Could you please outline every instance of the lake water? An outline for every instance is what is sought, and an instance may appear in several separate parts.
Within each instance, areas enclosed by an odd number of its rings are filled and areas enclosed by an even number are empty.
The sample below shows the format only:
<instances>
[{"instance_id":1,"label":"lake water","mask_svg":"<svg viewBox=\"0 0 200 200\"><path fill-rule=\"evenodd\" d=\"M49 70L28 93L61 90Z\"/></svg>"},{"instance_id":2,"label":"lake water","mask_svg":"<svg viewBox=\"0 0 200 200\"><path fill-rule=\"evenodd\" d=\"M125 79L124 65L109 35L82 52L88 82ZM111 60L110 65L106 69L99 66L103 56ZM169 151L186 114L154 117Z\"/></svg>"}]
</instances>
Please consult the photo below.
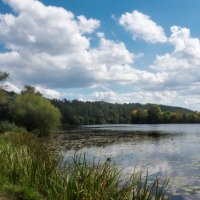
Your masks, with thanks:
<instances>
[{"instance_id":1,"label":"lake water","mask_svg":"<svg viewBox=\"0 0 200 200\"><path fill-rule=\"evenodd\" d=\"M73 142L73 137L75 142L80 141L75 147L70 148L65 155L67 160L77 151L80 153L85 153L88 158L92 158L95 157L103 161L110 157L111 162L115 163L127 173L131 173L135 168L139 170L140 169L147 170L151 176L155 176L158 172L162 176L169 176L174 178L172 180L173 184L171 188L173 200L200 200L200 124L161 124L157 125L93 125L80 127L78 132L73 132L72 135L75 134L69 141ZM70 139L65 136L65 140Z\"/></svg>"}]
</instances>

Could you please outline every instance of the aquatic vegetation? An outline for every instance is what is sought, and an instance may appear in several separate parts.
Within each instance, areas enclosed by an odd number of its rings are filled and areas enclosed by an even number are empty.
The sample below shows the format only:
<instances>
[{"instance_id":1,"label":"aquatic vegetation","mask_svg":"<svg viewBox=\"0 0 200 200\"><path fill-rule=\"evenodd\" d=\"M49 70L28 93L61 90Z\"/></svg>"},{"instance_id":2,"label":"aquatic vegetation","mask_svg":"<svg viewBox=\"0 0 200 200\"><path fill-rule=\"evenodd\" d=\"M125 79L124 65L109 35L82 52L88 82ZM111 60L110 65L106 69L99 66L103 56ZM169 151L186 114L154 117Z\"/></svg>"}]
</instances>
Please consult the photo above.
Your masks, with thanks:
<instances>
[{"instance_id":1,"label":"aquatic vegetation","mask_svg":"<svg viewBox=\"0 0 200 200\"><path fill-rule=\"evenodd\" d=\"M103 163L97 162L95 160L88 162L85 156L75 155L71 161L64 162L61 155L54 153L45 142L34 135L24 132L14 133L12 132L1 135L0 140L0 190L15 196L22 195L22 199L33 200L44 199L53 200L57 199L62 200L108 200L106 199L115 200L159 200L167 198L166 192L167 192L169 185L169 179L164 179L162 182L158 176L153 181L149 181L148 172L145 176L141 173L133 173L129 180L123 180L123 171L120 171L115 165L111 164L108 160Z\"/></svg>"}]
</instances>

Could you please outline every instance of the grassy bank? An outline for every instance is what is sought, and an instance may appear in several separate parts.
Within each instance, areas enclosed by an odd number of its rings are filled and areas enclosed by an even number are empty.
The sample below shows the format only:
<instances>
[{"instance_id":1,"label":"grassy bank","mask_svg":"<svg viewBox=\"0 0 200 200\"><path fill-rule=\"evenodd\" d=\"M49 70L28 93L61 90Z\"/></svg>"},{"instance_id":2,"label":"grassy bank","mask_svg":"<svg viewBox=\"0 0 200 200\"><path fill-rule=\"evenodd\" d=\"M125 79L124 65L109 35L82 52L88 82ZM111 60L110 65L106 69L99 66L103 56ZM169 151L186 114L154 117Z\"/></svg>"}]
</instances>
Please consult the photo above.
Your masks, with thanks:
<instances>
[{"instance_id":1,"label":"grassy bank","mask_svg":"<svg viewBox=\"0 0 200 200\"><path fill-rule=\"evenodd\" d=\"M122 181L122 172L119 171L117 167L112 165L107 161L102 164L95 162L88 164L86 160L83 157L75 156L73 162L69 163L63 164L62 156L52 152L47 144L32 134L23 131L19 132L10 132L0 135L0 199L2 195L7 197L7 199L47 200L132 200L157 200L166 199L166 193L168 185L168 181L166 178L160 185L160 181L157 176L153 182L149 183L147 174L143 177L141 173L134 173L128 181Z\"/></svg>"}]
</instances>

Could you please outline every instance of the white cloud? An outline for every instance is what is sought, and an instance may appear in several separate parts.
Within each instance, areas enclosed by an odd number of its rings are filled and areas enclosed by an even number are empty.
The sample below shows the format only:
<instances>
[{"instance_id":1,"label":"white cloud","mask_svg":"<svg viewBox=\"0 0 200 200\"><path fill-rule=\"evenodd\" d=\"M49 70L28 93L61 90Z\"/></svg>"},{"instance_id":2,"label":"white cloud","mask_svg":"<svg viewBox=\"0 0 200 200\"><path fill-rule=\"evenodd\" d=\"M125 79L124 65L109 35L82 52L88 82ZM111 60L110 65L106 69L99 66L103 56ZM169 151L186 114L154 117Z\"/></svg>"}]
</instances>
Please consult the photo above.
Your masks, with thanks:
<instances>
[{"instance_id":1,"label":"white cloud","mask_svg":"<svg viewBox=\"0 0 200 200\"><path fill-rule=\"evenodd\" d=\"M118 84L135 83L140 79L148 80L150 78L155 82L161 82L157 74L155 75L149 72L134 69L133 65L137 56L132 53L128 50L123 42L118 42L106 39L103 33L97 33L99 43L97 47L91 47L90 40L84 33L92 33L100 26L100 21L93 19L88 19L84 16L75 17L71 12L61 8L50 6L46 6L40 2L35 0L28 0L28 5L26 0L22 0L18 5L18 0L3 0L16 11L16 15L6 14L1 15L0 20L0 39L10 51L10 52L0 54L0 62L3 71L7 71L15 84L21 83L21 85L26 84L30 84L34 85L38 84L46 88L63 88L86 87L98 84L108 84L113 83Z\"/></svg>"},{"instance_id":2,"label":"white cloud","mask_svg":"<svg viewBox=\"0 0 200 200\"><path fill-rule=\"evenodd\" d=\"M113 103L134 103L138 102L143 104L150 103L154 103L168 105L180 106L196 110L200 109L200 105L199 101L200 95L196 93L192 95L187 93L187 91L183 92L183 90L178 91L172 90L166 90L168 89L161 91L148 91L142 90L144 91L127 92L119 93L121 92L116 92L112 90L101 91L97 91L86 95L80 95L77 97L79 100L88 101L86 100L94 101L98 101L100 100Z\"/></svg>"},{"instance_id":3,"label":"white cloud","mask_svg":"<svg viewBox=\"0 0 200 200\"><path fill-rule=\"evenodd\" d=\"M15 82L21 81L22 84L39 84L45 87L63 88L68 87L86 87L106 81L129 81L131 79L136 79L137 75L130 65L134 63L134 54L129 52L123 42L117 42L106 39L103 34L98 34L99 40L99 45L95 48L90 47L90 39L83 35L85 33L92 33L99 27L100 21L93 19L88 19L84 16L75 17L71 12L61 8L50 6L46 6L40 2L35 0L21 0L20 3L16 0L3 0L16 11L16 15L8 14L4 14L0 16L0 41L11 51L9 52L0 54L0 62L3 71L7 71ZM132 77L129 77L130 73ZM116 72L121 75L119 76Z\"/></svg>"},{"instance_id":4,"label":"white cloud","mask_svg":"<svg viewBox=\"0 0 200 200\"><path fill-rule=\"evenodd\" d=\"M116 85L124 85L129 84L139 88L150 87L162 83L165 79L165 74L157 73L156 74L146 71L142 71L133 67L135 60L139 56L132 53L128 50L123 42L108 40L103 33L97 33L99 44L95 47L90 47L90 40L83 33L93 33L100 24L99 20L91 19L86 19L86 16L77 17L72 13L61 8L43 5L40 1L28 0L29 7L26 1L22 0L19 5L17 0L5 0L17 13L15 16L10 14L1 15L0 22L0 39L10 50L10 52L0 54L0 63L3 71L7 71L12 79L12 82L16 85L38 85L37 89L47 97L60 97L63 95L54 91L59 88L64 88L89 87L103 85L107 86ZM46 88L54 88L52 91ZM109 96L114 98L113 94Z\"/></svg>"},{"instance_id":5,"label":"white cloud","mask_svg":"<svg viewBox=\"0 0 200 200\"><path fill-rule=\"evenodd\" d=\"M125 92L121 93L108 89L105 88L105 91L96 91L90 94L86 95L81 95L80 94L79 99L87 101L88 99L92 101L101 100L114 103L124 103L139 102L144 104L147 103L157 103L161 104L165 103L168 104L172 103L173 99L176 98L177 98L177 92L173 91L164 91L160 92L154 91L145 91Z\"/></svg>"},{"instance_id":6,"label":"white cloud","mask_svg":"<svg viewBox=\"0 0 200 200\"><path fill-rule=\"evenodd\" d=\"M174 50L166 54L157 56L152 66L151 72L149 69L143 70L134 67L136 59L143 54L136 55L128 50L124 42L111 40L106 38L104 33L96 32L100 25L100 21L92 18L88 19L82 15L77 17L71 12L62 8L51 6L45 6L42 2L35 0L4 0L14 11L15 14L0 14L0 41L9 51L0 53L0 61L1 71L5 71L9 73L11 79L9 83L12 90L19 92L22 85L35 85L46 97L55 98L63 97L63 95L55 90L65 88L67 93L67 88L83 88L104 86L109 88L121 86L132 88L130 93L126 92L121 94L111 90L107 91L97 91L93 94L80 97L95 100L102 99L114 102L154 102L170 104L175 104L179 101L181 105L191 106L191 99L197 99L200 97L194 94L200 89L199 85L200 75L200 42L198 38L191 37L189 29L179 27L175 26L171 28L172 35L167 39L162 28L154 22L147 16L138 11L123 14L120 19L120 24L130 31L134 37L139 38L151 43L162 42L167 42L174 46ZM95 47L91 45L90 34L95 34L91 36L96 38L99 42Z\"/></svg>"},{"instance_id":7,"label":"white cloud","mask_svg":"<svg viewBox=\"0 0 200 200\"><path fill-rule=\"evenodd\" d=\"M120 17L119 22L125 29L126 30L132 34L133 39L134 39L138 38L146 41L152 43L156 43L158 42L163 43L167 41L163 28L155 23L155 22L151 20L150 16L148 16L136 10L135 9L132 13L127 12Z\"/></svg>"},{"instance_id":8,"label":"white cloud","mask_svg":"<svg viewBox=\"0 0 200 200\"><path fill-rule=\"evenodd\" d=\"M21 91L22 90L18 87L9 82L6 82L2 84L3 88L4 88L8 91L12 91L16 93L20 93Z\"/></svg>"},{"instance_id":9,"label":"white cloud","mask_svg":"<svg viewBox=\"0 0 200 200\"><path fill-rule=\"evenodd\" d=\"M44 88L40 86L36 86L36 90L40 92L41 94L42 92L42 95L48 98L53 99L51 98L56 98L56 99L60 98L61 95L58 91L46 88Z\"/></svg>"},{"instance_id":10,"label":"white cloud","mask_svg":"<svg viewBox=\"0 0 200 200\"><path fill-rule=\"evenodd\" d=\"M200 39L191 37L190 32L190 30L186 28L176 27L178 26L174 26L170 28L172 33L169 39L169 43L173 45L175 49L174 50L174 51L161 56L157 56L156 61L155 59L154 65L157 70L163 71L173 71L179 69L183 70L187 69L191 70L192 68L200 66Z\"/></svg>"},{"instance_id":11,"label":"white cloud","mask_svg":"<svg viewBox=\"0 0 200 200\"><path fill-rule=\"evenodd\" d=\"M168 78L166 80L166 85L170 85L170 87L174 88L182 86L183 87L190 86L194 86L198 83L200 83L200 40L197 38L193 38L190 33L190 30L186 28L176 27L178 26L174 26L170 28L172 33L169 38L169 42L174 46L174 50L170 53L169 53L162 55L158 55L155 60L152 67L158 71L167 73Z\"/></svg>"},{"instance_id":12,"label":"white cloud","mask_svg":"<svg viewBox=\"0 0 200 200\"><path fill-rule=\"evenodd\" d=\"M69 53L73 53L85 49L89 48L89 42L87 38L80 34L80 30L84 32L79 25L79 24L75 17L71 12L61 8L50 6L44 6L41 2L34 0L20 0L20 2L15 0L5 0L5 2L18 12L16 16L9 14L4 14L0 16L0 40L4 43L6 47L12 50L19 51L29 51L32 53L40 53L45 52L52 55L58 54ZM85 18L85 26L81 25L83 29L87 26L91 27L91 21Z\"/></svg>"},{"instance_id":13,"label":"white cloud","mask_svg":"<svg viewBox=\"0 0 200 200\"><path fill-rule=\"evenodd\" d=\"M134 54L129 52L123 42L115 42L111 40L107 40L104 35L105 34L99 33L98 32L98 36L100 40L98 48L94 49L91 51L93 59L96 60L98 60L98 63L104 63L108 65L117 64L121 65L130 64L134 63Z\"/></svg>"},{"instance_id":14,"label":"white cloud","mask_svg":"<svg viewBox=\"0 0 200 200\"><path fill-rule=\"evenodd\" d=\"M46 88L44 88L40 86L36 85L35 87L37 91L38 91L44 96L51 99L54 98L60 98L61 94L58 91ZM16 93L20 93L22 89L22 87L19 87L7 81L6 82L2 84L3 88L4 88L8 91L12 91Z\"/></svg>"},{"instance_id":15,"label":"white cloud","mask_svg":"<svg viewBox=\"0 0 200 200\"><path fill-rule=\"evenodd\" d=\"M163 83L163 88L173 91L176 91L177 95L175 97L174 102L180 102L181 106L189 107L195 109L200 109L200 105L198 103L200 96L198 92L200 89L200 42L199 38L195 38L191 36L190 30L187 28L183 28L176 26L171 26L171 35L168 40L169 43L174 46L174 50L172 52L161 55L157 55L157 56L151 67L158 72L162 74L166 74L165 80Z\"/></svg>"},{"instance_id":16,"label":"white cloud","mask_svg":"<svg viewBox=\"0 0 200 200\"><path fill-rule=\"evenodd\" d=\"M88 20L85 16L81 15L82 16L78 16L79 23L78 21L80 31L83 33L93 33L96 29L100 27L100 21L95 19L90 19Z\"/></svg>"}]
</instances>

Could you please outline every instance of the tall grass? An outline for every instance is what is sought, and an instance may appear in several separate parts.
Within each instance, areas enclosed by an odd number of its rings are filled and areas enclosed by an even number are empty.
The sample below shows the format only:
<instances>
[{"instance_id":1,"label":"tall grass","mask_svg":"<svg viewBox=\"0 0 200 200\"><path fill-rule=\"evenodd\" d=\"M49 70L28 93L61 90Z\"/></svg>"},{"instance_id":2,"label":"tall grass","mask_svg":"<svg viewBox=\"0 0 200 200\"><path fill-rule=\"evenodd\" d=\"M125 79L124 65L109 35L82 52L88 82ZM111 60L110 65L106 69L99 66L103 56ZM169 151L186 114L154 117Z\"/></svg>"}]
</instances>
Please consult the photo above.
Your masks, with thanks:
<instances>
[{"instance_id":1,"label":"tall grass","mask_svg":"<svg viewBox=\"0 0 200 200\"><path fill-rule=\"evenodd\" d=\"M62 156L51 152L46 144L35 136L24 132L19 133L6 133L0 137L0 187L9 193L16 191L25 196L23 199L32 200L46 199L51 200L159 200L166 199L166 193L168 186L168 179L166 179L160 184L160 180L157 176L153 182L149 183L148 173L144 176L140 173L135 173L126 181L122 179L123 172L119 171L117 167L112 165L107 161L102 164L94 160L91 164L87 162L84 156L74 156L73 162L67 162L63 164Z\"/></svg>"}]
</instances>

